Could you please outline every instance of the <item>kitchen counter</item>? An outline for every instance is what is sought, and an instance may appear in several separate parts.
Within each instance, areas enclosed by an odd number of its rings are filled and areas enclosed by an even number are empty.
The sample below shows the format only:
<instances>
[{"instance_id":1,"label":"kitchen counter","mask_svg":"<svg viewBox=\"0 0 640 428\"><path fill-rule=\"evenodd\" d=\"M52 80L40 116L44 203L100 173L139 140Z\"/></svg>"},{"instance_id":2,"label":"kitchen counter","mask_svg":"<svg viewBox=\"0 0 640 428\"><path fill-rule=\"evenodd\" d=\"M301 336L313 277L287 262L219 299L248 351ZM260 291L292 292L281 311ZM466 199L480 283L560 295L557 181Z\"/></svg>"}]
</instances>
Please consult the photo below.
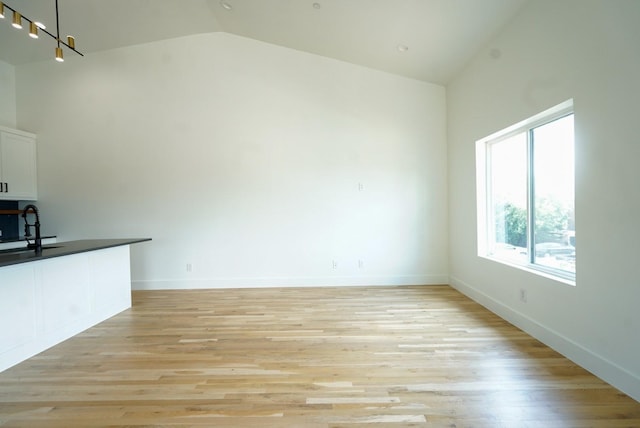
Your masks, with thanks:
<instances>
[{"instance_id":1,"label":"kitchen counter","mask_svg":"<svg viewBox=\"0 0 640 428\"><path fill-rule=\"evenodd\" d=\"M22 249L0 250L0 268L12 265L42 260L97 250L132 244L152 240L149 238L134 238L130 239L99 239L79 240L57 243L43 246L42 254L36 254L34 249Z\"/></svg>"},{"instance_id":2,"label":"kitchen counter","mask_svg":"<svg viewBox=\"0 0 640 428\"><path fill-rule=\"evenodd\" d=\"M62 242L43 246L42 253L36 255L33 249L3 250L0 254L0 372L131 307L130 244L151 240L143 237L142 239L96 239Z\"/></svg>"}]
</instances>

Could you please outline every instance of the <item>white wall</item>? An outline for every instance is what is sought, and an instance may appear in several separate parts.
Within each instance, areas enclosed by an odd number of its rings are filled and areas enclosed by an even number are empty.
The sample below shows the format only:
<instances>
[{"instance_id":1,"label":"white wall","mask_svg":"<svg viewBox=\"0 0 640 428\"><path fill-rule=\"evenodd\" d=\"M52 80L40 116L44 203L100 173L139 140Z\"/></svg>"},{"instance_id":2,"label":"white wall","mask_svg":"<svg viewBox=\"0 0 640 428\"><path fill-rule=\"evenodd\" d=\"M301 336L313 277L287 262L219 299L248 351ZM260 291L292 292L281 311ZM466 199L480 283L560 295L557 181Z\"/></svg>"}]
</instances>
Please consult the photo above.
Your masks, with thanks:
<instances>
[{"instance_id":1,"label":"white wall","mask_svg":"<svg viewBox=\"0 0 640 428\"><path fill-rule=\"evenodd\" d=\"M152 237L153 242L132 246L132 274L136 288L165 288L296 285L408 284L445 283L448 279L445 90L441 87L223 33L211 33L109 51L78 58L70 54L63 65L52 61L16 67L19 125L38 134L40 208L44 232L57 234L61 240L96 237Z\"/></svg>"},{"instance_id":2,"label":"white wall","mask_svg":"<svg viewBox=\"0 0 640 428\"><path fill-rule=\"evenodd\" d=\"M640 220L638 113L640 109L640 25L640 1L537 0L533 2L491 43L447 89L449 153L450 219L450 283L636 398L640 400L640 310L640 272L639 268ZM576 191L577 285L573 287L477 257L475 186L475 141L570 98L574 98L576 137ZM518 298L521 287L528 291L528 302L522 303Z\"/></svg>"},{"instance_id":3,"label":"white wall","mask_svg":"<svg viewBox=\"0 0 640 428\"><path fill-rule=\"evenodd\" d=\"M15 128L16 126L16 94L15 67L0 60L0 125Z\"/></svg>"}]
</instances>

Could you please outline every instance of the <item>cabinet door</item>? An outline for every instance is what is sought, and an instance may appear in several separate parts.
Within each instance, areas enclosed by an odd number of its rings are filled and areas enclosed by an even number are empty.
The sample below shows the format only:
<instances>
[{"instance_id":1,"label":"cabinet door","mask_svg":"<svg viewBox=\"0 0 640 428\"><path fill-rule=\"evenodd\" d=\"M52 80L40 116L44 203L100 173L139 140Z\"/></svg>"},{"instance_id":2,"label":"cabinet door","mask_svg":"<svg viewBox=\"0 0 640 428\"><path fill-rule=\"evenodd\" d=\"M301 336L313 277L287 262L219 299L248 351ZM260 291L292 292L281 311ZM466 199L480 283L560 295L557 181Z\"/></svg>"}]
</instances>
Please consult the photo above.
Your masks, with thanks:
<instances>
[{"instance_id":1,"label":"cabinet door","mask_svg":"<svg viewBox=\"0 0 640 428\"><path fill-rule=\"evenodd\" d=\"M19 200L37 200L36 150L36 144L35 139L24 136L6 132L2 132L0 136L0 181L7 184L7 192L0 194L0 199Z\"/></svg>"},{"instance_id":2,"label":"cabinet door","mask_svg":"<svg viewBox=\"0 0 640 428\"><path fill-rule=\"evenodd\" d=\"M40 351L33 346L36 340L36 322L40 303L36 297L36 288L33 263L27 263L18 265L0 268L0 372Z\"/></svg>"}]
</instances>

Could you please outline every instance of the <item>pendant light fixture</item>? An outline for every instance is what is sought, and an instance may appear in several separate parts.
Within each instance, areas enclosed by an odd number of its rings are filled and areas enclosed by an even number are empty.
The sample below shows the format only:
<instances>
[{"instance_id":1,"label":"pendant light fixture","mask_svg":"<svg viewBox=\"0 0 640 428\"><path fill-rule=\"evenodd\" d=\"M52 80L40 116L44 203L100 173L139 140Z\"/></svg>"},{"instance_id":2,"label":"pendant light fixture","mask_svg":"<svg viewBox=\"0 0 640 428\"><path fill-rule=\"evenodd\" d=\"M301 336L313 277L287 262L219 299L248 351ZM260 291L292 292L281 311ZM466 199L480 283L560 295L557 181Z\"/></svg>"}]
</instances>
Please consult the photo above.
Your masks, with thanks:
<instances>
[{"instance_id":1,"label":"pendant light fixture","mask_svg":"<svg viewBox=\"0 0 640 428\"><path fill-rule=\"evenodd\" d=\"M13 17L12 26L17 29L22 29L22 27L21 23L22 19L21 14L15 11L13 13Z\"/></svg>"},{"instance_id":2,"label":"pendant light fixture","mask_svg":"<svg viewBox=\"0 0 640 428\"><path fill-rule=\"evenodd\" d=\"M30 25L30 29L29 36L33 38L39 38L38 33L38 28L34 22L31 22Z\"/></svg>"},{"instance_id":3,"label":"pendant light fixture","mask_svg":"<svg viewBox=\"0 0 640 428\"><path fill-rule=\"evenodd\" d=\"M29 28L29 36L35 39L39 38L38 30L42 30L46 34L56 41L55 54L56 61L60 62L64 61L63 51L62 46L66 46L67 48L81 56L85 56L75 48L75 38L72 36L67 36L67 42L63 41L60 37L59 16L58 0L55 0L56 24L56 33L55 35L46 30L44 25L25 16L10 6L5 3L0 1L0 19L5 19L5 9L9 10L13 13L12 26L17 29L22 29L22 22L23 20L27 21Z\"/></svg>"}]
</instances>

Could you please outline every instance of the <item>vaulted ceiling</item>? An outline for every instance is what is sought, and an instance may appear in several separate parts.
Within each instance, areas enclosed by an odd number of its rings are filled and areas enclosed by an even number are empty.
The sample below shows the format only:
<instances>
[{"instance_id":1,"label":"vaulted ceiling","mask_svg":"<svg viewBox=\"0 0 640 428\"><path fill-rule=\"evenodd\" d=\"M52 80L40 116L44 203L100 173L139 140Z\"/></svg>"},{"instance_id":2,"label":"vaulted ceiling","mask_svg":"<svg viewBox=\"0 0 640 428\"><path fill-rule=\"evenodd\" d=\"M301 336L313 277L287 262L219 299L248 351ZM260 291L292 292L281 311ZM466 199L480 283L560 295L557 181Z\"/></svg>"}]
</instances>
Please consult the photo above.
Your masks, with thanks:
<instances>
[{"instance_id":1,"label":"vaulted ceiling","mask_svg":"<svg viewBox=\"0 0 640 428\"><path fill-rule=\"evenodd\" d=\"M68 33L75 36L77 49L87 55L104 50L195 34L222 31L433 83L445 84L516 15L528 0L107 0L58 0L60 33L63 40ZM43 35L36 41L28 37L28 26L19 31L11 27L11 11L5 10L6 18L0 21L0 60L16 65L32 62L53 60L55 40ZM52 33L56 33L55 0L8 0L7 4L32 20L43 22ZM66 59L74 56L73 52L65 52Z\"/></svg>"}]
</instances>

